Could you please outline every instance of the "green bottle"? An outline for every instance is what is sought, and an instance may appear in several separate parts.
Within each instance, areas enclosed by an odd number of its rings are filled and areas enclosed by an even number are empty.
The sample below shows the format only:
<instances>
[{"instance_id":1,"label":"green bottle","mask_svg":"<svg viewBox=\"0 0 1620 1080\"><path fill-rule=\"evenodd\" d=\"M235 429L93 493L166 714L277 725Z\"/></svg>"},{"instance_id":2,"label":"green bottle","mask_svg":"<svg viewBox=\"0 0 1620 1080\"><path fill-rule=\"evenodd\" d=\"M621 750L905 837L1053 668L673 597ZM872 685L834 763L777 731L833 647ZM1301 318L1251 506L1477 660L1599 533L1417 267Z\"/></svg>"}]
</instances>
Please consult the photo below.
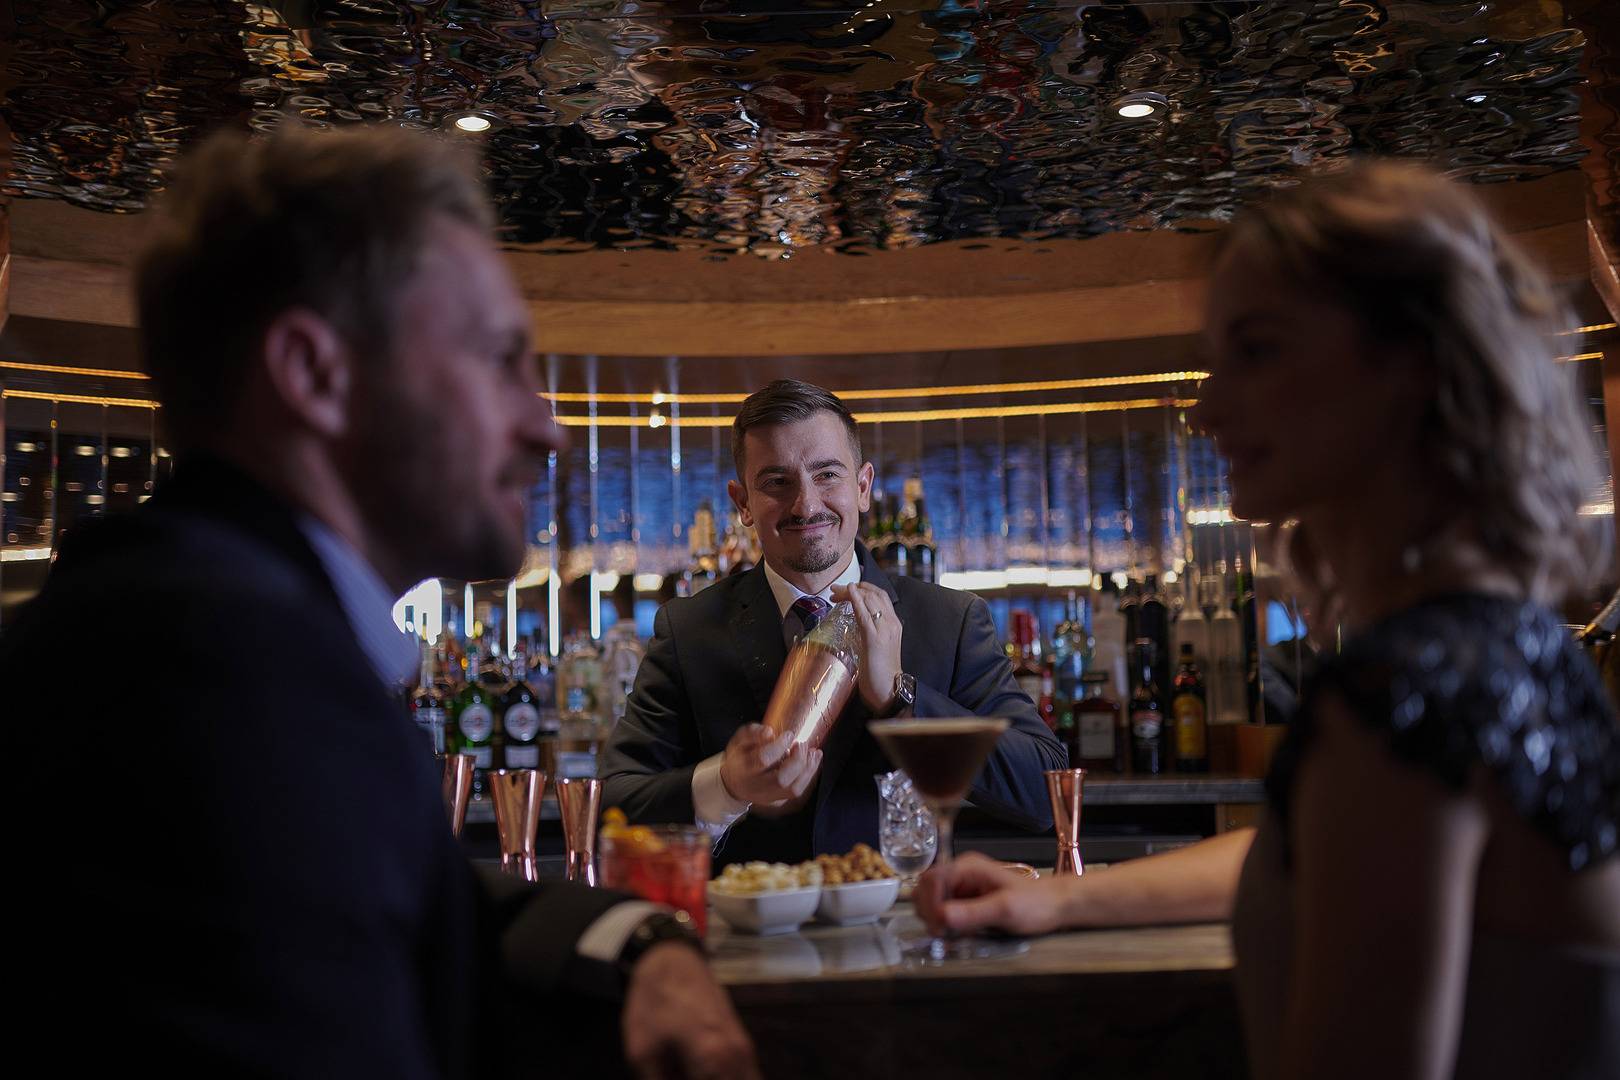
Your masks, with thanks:
<instances>
[{"instance_id":1,"label":"green bottle","mask_svg":"<svg viewBox=\"0 0 1620 1080\"><path fill-rule=\"evenodd\" d=\"M469 649L467 681L452 701L450 726L453 745L450 751L469 754L474 757L473 797L482 799L488 792L488 771L500 766L495 757L498 740L495 724L495 698L480 678L478 649Z\"/></svg>"}]
</instances>

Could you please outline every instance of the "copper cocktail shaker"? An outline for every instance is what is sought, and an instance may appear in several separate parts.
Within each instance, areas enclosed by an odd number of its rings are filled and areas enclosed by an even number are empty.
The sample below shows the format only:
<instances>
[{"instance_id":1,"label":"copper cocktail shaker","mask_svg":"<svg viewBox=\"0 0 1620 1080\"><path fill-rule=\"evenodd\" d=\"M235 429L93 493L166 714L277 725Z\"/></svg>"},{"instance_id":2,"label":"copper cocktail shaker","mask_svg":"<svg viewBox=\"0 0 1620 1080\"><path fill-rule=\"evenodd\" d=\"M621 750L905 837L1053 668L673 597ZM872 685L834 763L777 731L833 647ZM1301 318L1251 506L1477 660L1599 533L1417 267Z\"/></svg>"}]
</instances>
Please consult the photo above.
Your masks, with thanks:
<instances>
[{"instance_id":1,"label":"copper cocktail shaker","mask_svg":"<svg viewBox=\"0 0 1620 1080\"><path fill-rule=\"evenodd\" d=\"M825 617L791 649L766 710L763 724L775 734L794 731L794 743L820 748L854 691L862 636L851 605L846 601L835 604Z\"/></svg>"}]
</instances>

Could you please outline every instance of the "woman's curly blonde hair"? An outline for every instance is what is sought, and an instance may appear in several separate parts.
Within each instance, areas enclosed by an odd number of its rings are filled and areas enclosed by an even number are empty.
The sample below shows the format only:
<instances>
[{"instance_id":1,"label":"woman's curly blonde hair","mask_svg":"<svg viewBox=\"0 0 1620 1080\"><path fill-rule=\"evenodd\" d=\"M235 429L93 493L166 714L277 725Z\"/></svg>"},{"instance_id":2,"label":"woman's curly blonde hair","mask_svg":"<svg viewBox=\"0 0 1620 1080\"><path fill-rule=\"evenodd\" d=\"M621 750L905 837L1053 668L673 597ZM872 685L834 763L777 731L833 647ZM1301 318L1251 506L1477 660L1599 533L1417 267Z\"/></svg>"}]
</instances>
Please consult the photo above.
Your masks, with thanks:
<instances>
[{"instance_id":1,"label":"woman's curly blonde hair","mask_svg":"<svg viewBox=\"0 0 1620 1080\"><path fill-rule=\"evenodd\" d=\"M1282 191L1235 222L1222 246L1241 245L1307 286L1341 301L1364 326L1371 342L1416 344L1432 365L1433 400L1423 425L1425 448L1443 486L1436 498L1467 523L1492 560L1519 577L1528 596L1549 605L1593 584L1607 557L1606 536L1578 513L1599 485L1595 436L1570 366L1555 361L1554 333L1575 325L1557 289L1495 222L1472 191L1420 166L1388 162L1361 163Z\"/></svg>"}]
</instances>

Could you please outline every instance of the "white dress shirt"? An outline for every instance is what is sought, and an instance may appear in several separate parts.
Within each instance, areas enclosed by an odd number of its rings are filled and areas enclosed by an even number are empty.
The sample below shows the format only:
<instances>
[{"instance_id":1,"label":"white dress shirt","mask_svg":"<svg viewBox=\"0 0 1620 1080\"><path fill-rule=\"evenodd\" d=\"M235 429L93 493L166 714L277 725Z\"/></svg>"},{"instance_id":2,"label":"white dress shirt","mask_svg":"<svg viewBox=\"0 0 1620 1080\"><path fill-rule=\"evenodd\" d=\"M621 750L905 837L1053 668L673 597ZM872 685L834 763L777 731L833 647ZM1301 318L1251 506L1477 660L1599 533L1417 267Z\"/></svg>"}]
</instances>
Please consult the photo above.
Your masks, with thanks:
<instances>
[{"instance_id":1,"label":"white dress shirt","mask_svg":"<svg viewBox=\"0 0 1620 1080\"><path fill-rule=\"evenodd\" d=\"M707 758L694 769L692 787L695 823L717 840L750 809L751 804L735 798L725 787L721 777L722 753ZM802 597L809 595L781 576L765 561L762 566L783 622L784 639L791 640L803 629L798 616L791 611L793 604ZM862 579L860 565L852 546L843 570L826 588L816 595L830 602L833 587L850 585Z\"/></svg>"}]
</instances>

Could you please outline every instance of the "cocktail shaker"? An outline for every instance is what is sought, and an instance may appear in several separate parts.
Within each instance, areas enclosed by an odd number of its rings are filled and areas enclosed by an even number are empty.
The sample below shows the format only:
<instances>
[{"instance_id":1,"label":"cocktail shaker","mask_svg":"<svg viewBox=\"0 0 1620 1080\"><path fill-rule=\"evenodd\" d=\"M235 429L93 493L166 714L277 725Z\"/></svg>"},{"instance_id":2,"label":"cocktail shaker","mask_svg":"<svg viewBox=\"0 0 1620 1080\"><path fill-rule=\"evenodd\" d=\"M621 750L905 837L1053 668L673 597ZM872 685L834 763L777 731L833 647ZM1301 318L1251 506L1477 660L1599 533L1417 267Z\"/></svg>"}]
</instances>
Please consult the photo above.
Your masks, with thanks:
<instances>
[{"instance_id":1,"label":"cocktail shaker","mask_svg":"<svg viewBox=\"0 0 1620 1080\"><path fill-rule=\"evenodd\" d=\"M863 636L849 601L836 603L815 627L792 647L767 707L763 724L774 733L794 732L794 743L817 749L823 744L854 690Z\"/></svg>"}]
</instances>

